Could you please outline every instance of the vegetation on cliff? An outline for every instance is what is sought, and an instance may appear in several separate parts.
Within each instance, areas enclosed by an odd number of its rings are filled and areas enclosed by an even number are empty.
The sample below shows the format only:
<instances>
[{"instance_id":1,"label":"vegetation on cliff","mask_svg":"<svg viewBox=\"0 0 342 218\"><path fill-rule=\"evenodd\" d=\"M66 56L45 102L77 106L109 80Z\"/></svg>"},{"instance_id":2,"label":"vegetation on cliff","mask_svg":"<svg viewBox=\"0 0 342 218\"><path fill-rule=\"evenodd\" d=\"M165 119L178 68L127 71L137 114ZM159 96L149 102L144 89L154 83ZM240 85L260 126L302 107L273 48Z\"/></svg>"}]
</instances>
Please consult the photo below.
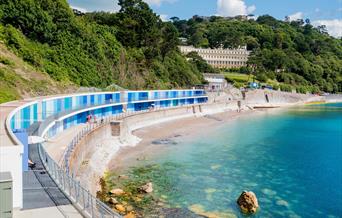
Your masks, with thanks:
<instances>
[{"instance_id":1,"label":"vegetation on cliff","mask_svg":"<svg viewBox=\"0 0 342 218\"><path fill-rule=\"evenodd\" d=\"M102 12L85 14L74 13L65 0L5 0L0 2L0 39L12 50L35 68L47 73L55 80L82 86L88 86L105 87L113 83L132 89L145 88L162 88L185 87L200 83L203 77L196 65L190 62L177 50L178 40L178 33L175 27L169 22L162 22L159 16L154 13L143 0L124 0L118 1L122 9L117 13L106 13Z\"/></svg>"},{"instance_id":2,"label":"vegetation on cliff","mask_svg":"<svg viewBox=\"0 0 342 218\"><path fill-rule=\"evenodd\" d=\"M53 80L45 73L38 71L11 52L9 51L3 43L0 43L0 103L19 99L22 97L29 97L41 95L46 95L73 91L77 88L71 84L62 84L57 82Z\"/></svg>"}]
</instances>

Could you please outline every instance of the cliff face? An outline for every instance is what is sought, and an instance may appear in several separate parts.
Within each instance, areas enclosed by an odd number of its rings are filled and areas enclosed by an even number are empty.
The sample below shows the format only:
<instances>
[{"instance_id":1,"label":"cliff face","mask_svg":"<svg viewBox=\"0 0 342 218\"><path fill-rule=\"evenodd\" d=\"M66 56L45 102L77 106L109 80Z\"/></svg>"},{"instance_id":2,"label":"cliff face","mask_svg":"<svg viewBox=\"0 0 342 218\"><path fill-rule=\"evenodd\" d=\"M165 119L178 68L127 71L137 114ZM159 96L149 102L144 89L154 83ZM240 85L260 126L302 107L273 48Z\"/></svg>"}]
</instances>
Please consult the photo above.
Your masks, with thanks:
<instances>
[{"instance_id":1,"label":"cliff face","mask_svg":"<svg viewBox=\"0 0 342 218\"><path fill-rule=\"evenodd\" d=\"M34 97L40 95L49 95L70 92L74 91L76 87L69 84L62 84L51 79L48 74L38 71L34 68L25 63L21 58L17 57L14 53L10 52L2 42L0 42L0 103L25 98Z\"/></svg>"}]
</instances>

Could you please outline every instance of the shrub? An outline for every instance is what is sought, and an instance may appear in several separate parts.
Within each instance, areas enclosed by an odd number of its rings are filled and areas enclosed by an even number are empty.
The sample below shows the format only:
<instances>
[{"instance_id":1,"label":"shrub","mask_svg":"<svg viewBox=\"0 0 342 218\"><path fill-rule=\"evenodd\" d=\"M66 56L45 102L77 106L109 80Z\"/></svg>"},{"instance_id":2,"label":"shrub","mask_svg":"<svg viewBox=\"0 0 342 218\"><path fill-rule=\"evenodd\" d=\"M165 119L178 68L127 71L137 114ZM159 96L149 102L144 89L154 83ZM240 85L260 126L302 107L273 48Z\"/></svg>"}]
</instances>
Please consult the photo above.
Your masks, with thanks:
<instances>
[{"instance_id":1,"label":"shrub","mask_svg":"<svg viewBox=\"0 0 342 218\"><path fill-rule=\"evenodd\" d=\"M280 86L277 84L272 84L273 89L275 90L279 90Z\"/></svg>"},{"instance_id":2,"label":"shrub","mask_svg":"<svg viewBox=\"0 0 342 218\"><path fill-rule=\"evenodd\" d=\"M292 92L292 86L290 85L285 84L281 84L280 86L280 90L286 92Z\"/></svg>"},{"instance_id":3,"label":"shrub","mask_svg":"<svg viewBox=\"0 0 342 218\"><path fill-rule=\"evenodd\" d=\"M260 82L267 82L268 78L266 74L264 73L259 73L256 75L256 79Z\"/></svg>"},{"instance_id":4,"label":"shrub","mask_svg":"<svg viewBox=\"0 0 342 218\"><path fill-rule=\"evenodd\" d=\"M299 93L306 94L308 91L307 87L303 86L297 86L296 88L296 92Z\"/></svg>"},{"instance_id":5,"label":"shrub","mask_svg":"<svg viewBox=\"0 0 342 218\"><path fill-rule=\"evenodd\" d=\"M0 56L0 63L5 64L3 65L14 66L14 62L13 62L10 60L4 57Z\"/></svg>"}]
</instances>

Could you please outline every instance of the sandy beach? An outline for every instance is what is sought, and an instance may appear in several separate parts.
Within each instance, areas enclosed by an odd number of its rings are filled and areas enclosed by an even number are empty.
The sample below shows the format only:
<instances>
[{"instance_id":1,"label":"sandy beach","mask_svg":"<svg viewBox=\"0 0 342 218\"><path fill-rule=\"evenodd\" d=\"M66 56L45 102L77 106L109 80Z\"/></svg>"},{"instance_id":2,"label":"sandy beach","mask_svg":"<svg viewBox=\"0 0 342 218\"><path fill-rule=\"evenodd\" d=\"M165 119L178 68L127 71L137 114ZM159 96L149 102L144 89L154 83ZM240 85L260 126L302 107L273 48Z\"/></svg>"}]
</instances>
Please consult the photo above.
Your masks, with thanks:
<instances>
[{"instance_id":1,"label":"sandy beach","mask_svg":"<svg viewBox=\"0 0 342 218\"><path fill-rule=\"evenodd\" d=\"M290 107L302 105L312 102L320 102L325 101L323 97L311 95L304 95L292 93L274 92L259 90L254 90L256 91L249 92L246 98L246 104L250 106L241 112L231 111L198 117L190 117L173 120L138 129L133 132L134 135L142 139L140 143L132 147L129 146L121 147L119 151L107 166L108 171L121 173L130 167L138 165L149 159L154 155L158 155L161 152L166 152L168 147L167 144L172 144L174 140L181 141L187 140L187 138L192 138L199 134L208 134L218 128L230 121L245 116L249 116L267 113L276 113L280 111L286 110ZM227 96L223 95L222 96L210 97L225 102ZM267 92L272 103L270 104L265 102L264 93ZM257 106L266 106L268 107L252 110L250 109ZM342 98L339 96L331 96L333 100Z\"/></svg>"},{"instance_id":2,"label":"sandy beach","mask_svg":"<svg viewBox=\"0 0 342 218\"><path fill-rule=\"evenodd\" d=\"M129 167L138 166L161 152L167 152L168 149L173 149L166 145L181 141L185 141L198 135L209 134L229 122L241 117L263 114L271 110L276 112L283 109L261 109L259 110L248 110L240 112L232 111L212 115L208 115L201 117L193 117L166 122L139 129L133 132L134 135L143 140L140 143L133 147L122 147L108 166L108 170L119 174L125 172Z\"/></svg>"}]
</instances>

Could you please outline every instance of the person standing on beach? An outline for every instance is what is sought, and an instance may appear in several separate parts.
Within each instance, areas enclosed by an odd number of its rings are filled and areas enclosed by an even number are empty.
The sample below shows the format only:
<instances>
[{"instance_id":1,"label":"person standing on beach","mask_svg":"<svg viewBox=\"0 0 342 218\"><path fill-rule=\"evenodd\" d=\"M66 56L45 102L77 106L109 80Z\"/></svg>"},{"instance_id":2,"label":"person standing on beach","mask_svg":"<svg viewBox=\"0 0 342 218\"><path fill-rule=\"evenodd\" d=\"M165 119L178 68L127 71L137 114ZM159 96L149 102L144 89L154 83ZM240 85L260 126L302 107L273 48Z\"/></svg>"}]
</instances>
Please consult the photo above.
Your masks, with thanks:
<instances>
[{"instance_id":1,"label":"person standing on beach","mask_svg":"<svg viewBox=\"0 0 342 218\"><path fill-rule=\"evenodd\" d=\"M238 108L238 112L241 112L241 101L239 101L237 102Z\"/></svg>"}]
</instances>

